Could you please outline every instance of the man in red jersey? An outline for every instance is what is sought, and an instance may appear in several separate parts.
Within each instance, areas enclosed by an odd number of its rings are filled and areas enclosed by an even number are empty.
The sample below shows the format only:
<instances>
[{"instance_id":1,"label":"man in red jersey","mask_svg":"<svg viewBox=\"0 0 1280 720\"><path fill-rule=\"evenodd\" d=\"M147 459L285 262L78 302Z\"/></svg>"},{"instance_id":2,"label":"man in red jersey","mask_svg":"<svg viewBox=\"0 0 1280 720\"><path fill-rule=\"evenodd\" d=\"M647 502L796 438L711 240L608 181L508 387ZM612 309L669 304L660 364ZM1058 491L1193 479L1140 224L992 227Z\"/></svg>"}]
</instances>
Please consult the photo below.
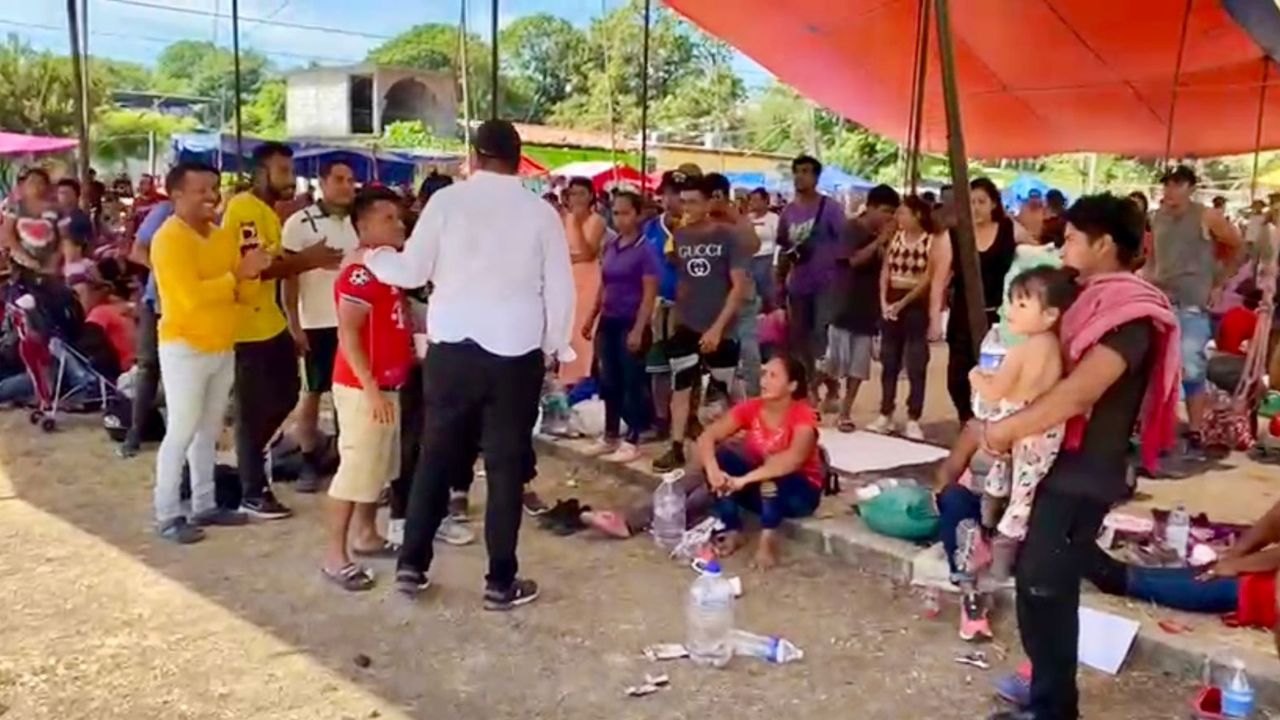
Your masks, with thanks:
<instances>
[{"instance_id":1,"label":"man in red jersey","mask_svg":"<svg viewBox=\"0 0 1280 720\"><path fill-rule=\"evenodd\" d=\"M357 195L351 211L360 247L347 259L333 287L337 304L339 346L333 373L333 400L342 432L339 437L340 464L329 488L328 539L322 570L326 577L350 592L370 589L374 583L372 573L351 557L395 557L398 549L378 534L375 523L378 498L384 487L399 474L400 388L407 377L414 359L410 324L407 320L403 290L379 281L363 262L366 249L380 247L402 248L406 236L397 195L384 188L372 188Z\"/></svg>"}]
</instances>

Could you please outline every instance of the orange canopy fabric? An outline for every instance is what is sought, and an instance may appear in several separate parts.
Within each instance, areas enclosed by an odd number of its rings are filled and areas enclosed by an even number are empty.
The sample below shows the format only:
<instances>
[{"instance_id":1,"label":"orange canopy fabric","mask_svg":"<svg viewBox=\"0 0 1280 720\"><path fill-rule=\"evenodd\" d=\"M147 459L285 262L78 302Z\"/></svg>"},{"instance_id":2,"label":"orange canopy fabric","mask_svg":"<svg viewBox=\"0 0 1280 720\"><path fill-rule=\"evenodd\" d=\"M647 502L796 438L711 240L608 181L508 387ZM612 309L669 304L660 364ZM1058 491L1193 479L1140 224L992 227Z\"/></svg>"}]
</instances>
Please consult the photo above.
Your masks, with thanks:
<instances>
[{"instance_id":1,"label":"orange canopy fabric","mask_svg":"<svg viewBox=\"0 0 1280 720\"><path fill-rule=\"evenodd\" d=\"M517 171L518 175L522 177L538 177L547 174L548 169L527 155L522 153Z\"/></svg>"},{"instance_id":2,"label":"orange canopy fabric","mask_svg":"<svg viewBox=\"0 0 1280 720\"><path fill-rule=\"evenodd\" d=\"M1184 0L951 0L950 4L966 153L975 157L1025 157L1064 152L1091 151L1160 158L1165 154L1175 74L1187 5ZM813 100L879 133L905 143L910 112L918 6L917 0L737 0L664 0L671 8L712 34L728 42ZM1269 64L1262 148L1280 148L1280 69L1215 0L1192 0L1173 121L1171 155L1201 157L1254 151L1265 66ZM931 33L922 140L925 151L944 152L947 138L936 31Z\"/></svg>"}]
</instances>

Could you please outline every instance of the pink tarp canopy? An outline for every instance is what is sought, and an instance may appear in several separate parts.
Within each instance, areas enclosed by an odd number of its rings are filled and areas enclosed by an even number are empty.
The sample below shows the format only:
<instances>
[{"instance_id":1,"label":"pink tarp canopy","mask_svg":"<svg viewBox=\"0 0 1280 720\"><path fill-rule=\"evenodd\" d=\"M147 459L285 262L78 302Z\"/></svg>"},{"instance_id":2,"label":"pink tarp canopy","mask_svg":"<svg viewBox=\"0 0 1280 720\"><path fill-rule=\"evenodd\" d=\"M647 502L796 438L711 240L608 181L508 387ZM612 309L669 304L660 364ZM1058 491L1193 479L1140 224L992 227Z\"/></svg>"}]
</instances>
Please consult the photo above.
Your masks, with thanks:
<instances>
[{"instance_id":1,"label":"pink tarp canopy","mask_svg":"<svg viewBox=\"0 0 1280 720\"><path fill-rule=\"evenodd\" d=\"M1023 157L1074 151L1096 151L1148 157L1164 156L1180 47L1182 64L1173 119L1172 155L1208 156L1254 151L1264 68L1269 68L1262 148L1280 147L1280 69L1217 0L1192 0L1189 16L1185 0L950 0L963 130L969 155L980 157ZM817 102L881 134L904 142L910 113L918 7L916 0L738 0L664 0L670 7L710 33L726 41ZM931 33L922 140L926 152L946 151L946 132L937 37ZM1184 17L1188 18L1185 46L1182 41Z\"/></svg>"},{"instance_id":2,"label":"pink tarp canopy","mask_svg":"<svg viewBox=\"0 0 1280 720\"><path fill-rule=\"evenodd\" d=\"M36 155L61 152L73 149L78 145L78 141L74 139L28 135L16 133L0 132L0 156L11 156Z\"/></svg>"}]
</instances>

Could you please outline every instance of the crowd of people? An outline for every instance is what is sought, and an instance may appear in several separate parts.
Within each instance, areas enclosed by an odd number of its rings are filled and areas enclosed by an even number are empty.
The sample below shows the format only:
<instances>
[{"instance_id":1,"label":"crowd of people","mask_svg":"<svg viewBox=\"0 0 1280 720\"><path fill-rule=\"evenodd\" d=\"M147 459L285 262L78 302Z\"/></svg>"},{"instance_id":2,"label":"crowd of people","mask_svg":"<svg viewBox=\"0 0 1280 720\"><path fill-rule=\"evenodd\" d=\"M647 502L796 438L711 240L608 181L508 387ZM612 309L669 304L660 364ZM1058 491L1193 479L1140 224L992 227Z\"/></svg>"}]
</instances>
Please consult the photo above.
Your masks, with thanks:
<instances>
[{"instance_id":1,"label":"crowd of people","mask_svg":"<svg viewBox=\"0 0 1280 720\"><path fill-rule=\"evenodd\" d=\"M713 514L728 528L716 547L726 555L743 546L741 509L761 516L758 565L777 563L781 520L814 513L829 475L818 432L825 413L842 433L855 431L854 402L880 360L880 412L867 429L921 440L931 346L946 339L947 388L963 429L937 479L943 542L964 595L961 635L990 635L970 562L987 544L1017 578L1019 628L1033 667L1026 704L1009 718L1076 718L1075 635L1080 579L1096 564L1094 539L1109 508L1130 493L1130 438L1138 427L1147 466L1172 447L1174 406L1185 397L1188 428L1181 452L1201 451L1215 356L1243 354L1259 312L1271 312L1275 275L1263 272L1274 250L1275 208L1253 206L1242 232L1221 210L1195 201L1196 175L1184 166L1167 173L1158 209L1148 213L1145 196L1088 195L1071 204L1056 190L1009 215L994 182L978 177L969 188L984 314L1005 351L997 368L979 363L955 230L955 195L946 187L937 199L876 186L851 218L842 203L817 191L823 164L805 155L792 162L795 196L780 208L763 188L737 196L725 176L688 165L664 172L654 197L625 189L605 193L584 178L540 198L516 176L522 142L510 123L489 120L475 132L471 176L463 183L433 173L416 198L376 185L359 187L350 167L337 161L320 169L319 200L297 199L290 147L266 142L254 151L251 184L225 197L217 169L179 162L164 176L164 194L146 177L126 212L111 220L101 198L127 192L123 186L81 199L79 183L30 168L6 208L2 239L10 261L9 291L33 294L51 317L82 316L60 331L80 339L84 325L99 327L108 360L96 372L131 375L132 415L119 455L137 455L163 389L164 430L155 465L154 519L160 537L182 544L198 543L209 529L292 516L275 491L271 448L290 430L303 456L296 491L326 493L326 545L317 562L325 578L351 592L375 586L368 558L396 559L395 588L414 597L428 587L435 542L470 543L468 495L478 457L487 473L485 607L505 611L536 600L539 585L519 574L517 539L522 516L548 510L528 485L537 473L532 435L546 388L594 384L605 406L604 432L589 451L612 462L636 462L643 442L666 444L651 466L659 473L684 468L691 448L700 470L682 481L693 520ZM584 513L582 520L611 535L627 538L649 526L651 506ZM214 453L229 419L234 429L237 483L218 483ZM336 469L319 420L326 393L336 411ZM0 382L0 398L21 401L20 369ZM897 425L898 380L906 370L906 423ZM392 507L385 533L375 520L382 502Z\"/></svg>"}]
</instances>

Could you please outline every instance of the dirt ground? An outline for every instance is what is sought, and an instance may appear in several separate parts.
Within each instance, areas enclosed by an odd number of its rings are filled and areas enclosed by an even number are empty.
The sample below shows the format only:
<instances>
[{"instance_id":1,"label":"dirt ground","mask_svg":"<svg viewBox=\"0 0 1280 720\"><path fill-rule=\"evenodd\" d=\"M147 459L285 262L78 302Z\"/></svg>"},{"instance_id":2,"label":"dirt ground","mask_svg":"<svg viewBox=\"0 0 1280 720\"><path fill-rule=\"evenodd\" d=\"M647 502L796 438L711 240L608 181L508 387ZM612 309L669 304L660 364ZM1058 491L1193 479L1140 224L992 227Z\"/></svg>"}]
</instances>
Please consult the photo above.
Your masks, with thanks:
<instances>
[{"instance_id":1,"label":"dirt ground","mask_svg":"<svg viewBox=\"0 0 1280 720\"><path fill-rule=\"evenodd\" d=\"M731 715L735 717L979 718L998 707L988 690L991 679L1018 659L988 646L997 667L985 672L953 663L965 647L955 636L952 619L923 620L918 599L887 581L795 550L782 567L764 576L747 569L747 556L730 561L747 590L737 609L740 627L788 636L808 653L801 664L776 667L740 657L723 671L702 670L680 662L654 666L640 655L646 643L681 640L684 591L693 577L689 570L662 558L646 539L618 542L583 536L556 538L526 522L520 547L524 573L543 583L541 601L508 615L481 610L482 546L441 549L428 596L412 604L382 586L364 595L348 595L322 580L316 568L321 539L319 498L281 494L299 513L294 520L212 531L201 545L179 549L150 534L150 494L153 454L118 461L92 417L69 421L67 429L48 437L27 426L20 413L3 413L0 424L0 714L5 720L220 719L339 719L662 718ZM1094 718L1163 719L1181 715L1191 688L1160 675L1126 670L1118 680L1082 670L1085 716ZM543 458L537 487L551 499L575 494L595 503L619 502L639 492ZM622 690L655 670L671 674L672 687L654 696L628 700ZM1002 627L1000 645L1016 649L1016 639ZM368 655L370 667L357 667L355 655ZM385 582L392 568L387 563L377 569Z\"/></svg>"}]
</instances>

